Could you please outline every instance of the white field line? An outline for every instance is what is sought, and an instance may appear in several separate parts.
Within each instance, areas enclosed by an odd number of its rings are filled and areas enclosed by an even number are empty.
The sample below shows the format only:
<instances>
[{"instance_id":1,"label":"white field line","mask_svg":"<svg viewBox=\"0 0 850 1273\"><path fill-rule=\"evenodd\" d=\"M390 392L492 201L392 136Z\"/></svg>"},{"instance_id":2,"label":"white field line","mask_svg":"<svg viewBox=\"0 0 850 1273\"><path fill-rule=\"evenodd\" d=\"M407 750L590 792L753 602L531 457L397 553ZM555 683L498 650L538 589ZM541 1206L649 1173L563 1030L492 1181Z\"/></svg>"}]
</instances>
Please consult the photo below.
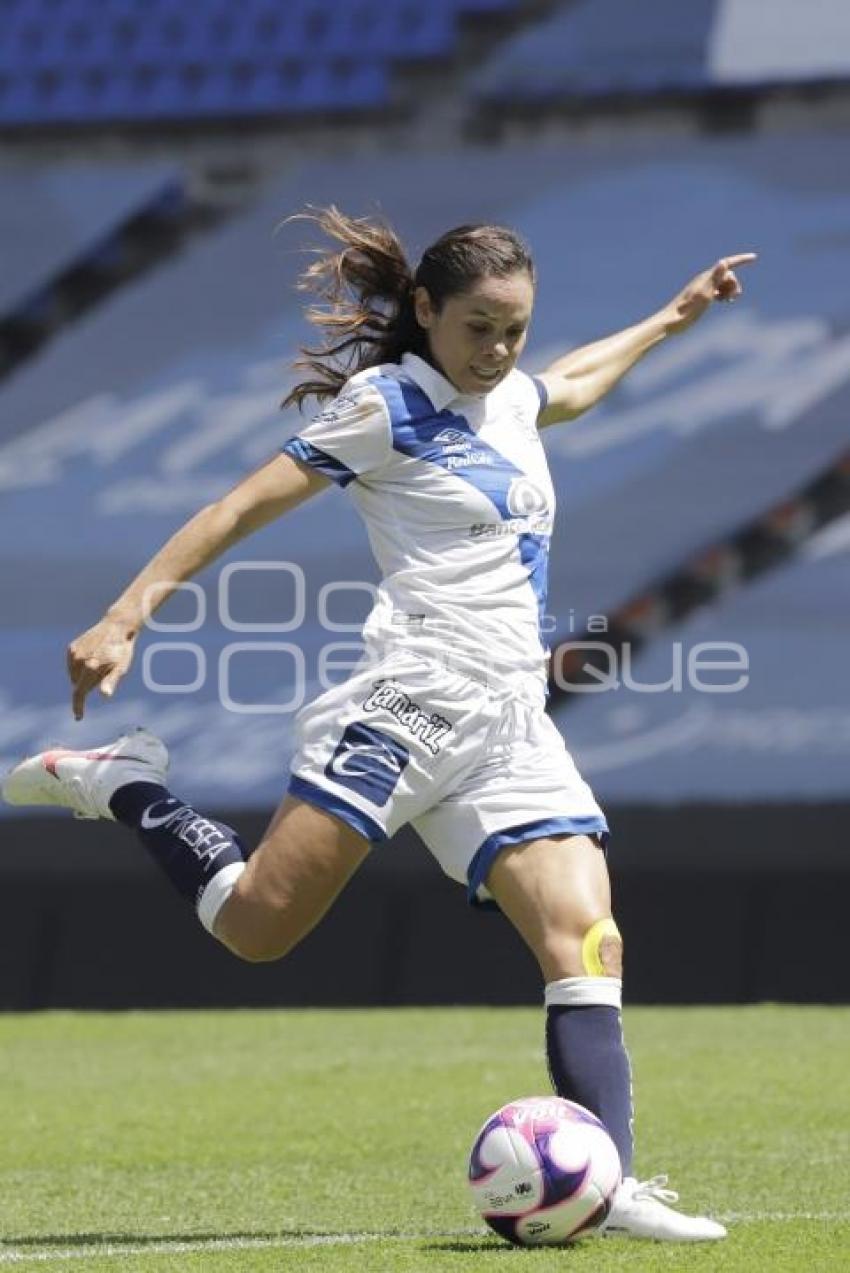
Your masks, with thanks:
<instances>
[{"instance_id":1,"label":"white field line","mask_svg":"<svg viewBox=\"0 0 850 1273\"><path fill-rule=\"evenodd\" d=\"M136 1245L92 1242L73 1247L13 1248L4 1249L0 1244L0 1265L12 1265L26 1262L67 1261L93 1258L125 1258L131 1256L189 1254L241 1250L258 1250L331 1246L361 1245L379 1242L412 1242L441 1239L487 1237L487 1231L479 1228L401 1233L382 1233L378 1232L311 1234L300 1236L267 1236L189 1240L160 1240ZM838 1212L726 1212L715 1217L723 1223L740 1223L846 1222L850 1214Z\"/></svg>"},{"instance_id":2,"label":"white field line","mask_svg":"<svg viewBox=\"0 0 850 1273\"><path fill-rule=\"evenodd\" d=\"M802 1221L837 1223L850 1221L850 1210L843 1212L817 1211L785 1212L777 1211L732 1212L718 1213L713 1217L725 1224L769 1222L778 1223Z\"/></svg>"},{"instance_id":3,"label":"white field line","mask_svg":"<svg viewBox=\"0 0 850 1273\"><path fill-rule=\"evenodd\" d=\"M124 1244L88 1242L74 1247L4 1248L0 1243L0 1264L15 1264L27 1261L69 1261L79 1259L120 1257L167 1254L215 1253L219 1251L276 1249L365 1244L379 1242L412 1242L432 1239L486 1236L486 1230L470 1229L408 1233L340 1233L222 1238L218 1239L190 1239L153 1241L140 1244Z\"/></svg>"}]
</instances>

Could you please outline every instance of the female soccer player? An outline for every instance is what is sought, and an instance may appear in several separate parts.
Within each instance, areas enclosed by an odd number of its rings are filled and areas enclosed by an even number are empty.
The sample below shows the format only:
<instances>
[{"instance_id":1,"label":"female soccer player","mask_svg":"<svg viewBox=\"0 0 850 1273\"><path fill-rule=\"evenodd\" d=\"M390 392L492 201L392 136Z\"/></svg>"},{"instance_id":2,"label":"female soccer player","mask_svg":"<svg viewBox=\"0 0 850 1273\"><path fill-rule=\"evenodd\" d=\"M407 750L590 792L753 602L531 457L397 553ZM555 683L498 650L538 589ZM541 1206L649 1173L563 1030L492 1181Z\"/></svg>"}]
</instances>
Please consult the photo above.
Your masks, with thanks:
<instances>
[{"instance_id":1,"label":"female soccer player","mask_svg":"<svg viewBox=\"0 0 850 1273\"><path fill-rule=\"evenodd\" d=\"M535 272L528 248L512 230L490 225L461 225L434 242L413 272L392 229L330 209L308 214L335 242L306 270L301 283L326 303L308 314L328 338L299 364L309 372L286 399L300 407L310 397L329 401L320 414L265 465L195 516L167 542L94 627L72 642L67 657L77 720L93 687L110 697L126 673L144 620L176 588L249 534L335 483L351 488L384 578L364 631L366 657L349 681L326 692L301 714L289 791L250 858L231 827L201 814L166 787L167 753L163 742L141 729L93 751L55 750L36 755L11 772L2 791L12 805L63 805L80 816L112 819L133 830L213 935L243 960L264 961L284 956L321 918L370 849L409 821L449 875L467 885L471 901L494 900L534 952L545 984L547 1055L555 1090L593 1110L607 1126L621 1155L624 1178L605 1231L674 1241L723 1238L722 1225L674 1211L664 1176L639 1183L632 1174L630 1069L621 1031L621 939L611 913L604 816L544 710L546 652L540 633L555 498L538 429L575 418L598 402L648 349L690 326L716 300L732 300L742 292L734 269L755 259L751 252L726 258L698 275L661 310L634 326L561 357L535 379L518 370L534 302Z\"/></svg>"}]
</instances>

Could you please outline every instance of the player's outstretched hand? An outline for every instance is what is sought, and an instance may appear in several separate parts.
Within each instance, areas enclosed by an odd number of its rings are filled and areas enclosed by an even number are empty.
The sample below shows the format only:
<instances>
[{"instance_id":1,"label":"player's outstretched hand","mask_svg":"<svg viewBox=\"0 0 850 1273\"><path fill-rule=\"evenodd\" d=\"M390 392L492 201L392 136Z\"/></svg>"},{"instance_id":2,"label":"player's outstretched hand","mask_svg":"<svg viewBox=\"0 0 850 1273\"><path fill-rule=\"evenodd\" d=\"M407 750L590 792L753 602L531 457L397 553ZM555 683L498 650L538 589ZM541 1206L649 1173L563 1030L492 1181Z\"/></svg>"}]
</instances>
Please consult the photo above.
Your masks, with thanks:
<instances>
[{"instance_id":1,"label":"player's outstretched hand","mask_svg":"<svg viewBox=\"0 0 850 1273\"><path fill-rule=\"evenodd\" d=\"M75 719L80 720L84 714L86 697L97 685L106 697L111 697L120 681L131 665L136 635L126 624L114 619L106 618L76 638L68 647L67 658L68 673L73 687L72 708Z\"/></svg>"},{"instance_id":2,"label":"player's outstretched hand","mask_svg":"<svg viewBox=\"0 0 850 1273\"><path fill-rule=\"evenodd\" d=\"M741 266L748 265L757 259L757 253L747 252L722 258L711 267L693 278L667 306L670 315L668 329L671 333L684 330L699 318L716 301L734 302L742 293L743 289L735 271Z\"/></svg>"}]
</instances>

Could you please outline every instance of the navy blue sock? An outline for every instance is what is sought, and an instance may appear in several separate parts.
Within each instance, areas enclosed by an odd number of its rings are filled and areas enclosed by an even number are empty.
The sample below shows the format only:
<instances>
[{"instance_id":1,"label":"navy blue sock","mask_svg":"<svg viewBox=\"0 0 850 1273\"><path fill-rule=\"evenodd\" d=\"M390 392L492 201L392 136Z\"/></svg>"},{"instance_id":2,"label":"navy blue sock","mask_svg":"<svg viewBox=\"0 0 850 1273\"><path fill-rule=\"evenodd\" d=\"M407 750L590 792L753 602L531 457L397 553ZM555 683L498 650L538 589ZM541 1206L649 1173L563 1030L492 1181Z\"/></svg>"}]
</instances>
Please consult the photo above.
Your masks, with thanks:
<instances>
[{"instance_id":1,"label":"navy blue sock","mask_svg":"<svg viewBox=\"0 0 850 1273\"><path fill-rule=\"evenodd\" d=\"M181 895L195 905L212 878L225 866L244 861L246 856L238 836L229 826L205 817L174 796L164 787L155 783L135 782L119 787L110 801L110 809L120 823L135 831L145 848Z\"/></svg>"},{"instance_id":2,"label":"navy blue sock","mask_svg":"<svg viewBox=\"0 0 850 1273\"><path fill-rule=\"evenodd\" d=\"M546 1040L550 1075L557 1095L585 1106L604 1123L618 1150L624 1176L632 1174L633 1143L632 1130L631 1070L624 1044L619 1009L605 1004L577 1006L555 1004L547 1009Z\"/></svg>"}]
</instances>

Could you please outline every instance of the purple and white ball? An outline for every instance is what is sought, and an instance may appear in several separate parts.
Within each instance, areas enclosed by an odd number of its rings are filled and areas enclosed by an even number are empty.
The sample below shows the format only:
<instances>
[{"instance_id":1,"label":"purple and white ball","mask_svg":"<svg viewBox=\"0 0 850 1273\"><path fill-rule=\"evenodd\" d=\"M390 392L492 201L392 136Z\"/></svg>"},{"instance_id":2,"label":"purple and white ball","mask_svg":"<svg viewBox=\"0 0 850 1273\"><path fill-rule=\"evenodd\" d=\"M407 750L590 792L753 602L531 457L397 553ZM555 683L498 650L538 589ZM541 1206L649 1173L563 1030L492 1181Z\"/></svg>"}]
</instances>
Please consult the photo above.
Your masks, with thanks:
<instances>
[{"instance_id":1,"label":"purple and white ball","mask_svg":"<svg viewBox=\"0 0 850 1273\"><path fill-rule=\"evenodd\" d=\"M581 1105L556 1097L532 1097L510 1102L490 1117L477 1135L470 1155L469 1180L475 1202L487 1224L503 1237L518 1245L562 1245L597 1228L606 1219L622 1177L618 1153L602 1122Z\"/></svg>"}]
</instances>

